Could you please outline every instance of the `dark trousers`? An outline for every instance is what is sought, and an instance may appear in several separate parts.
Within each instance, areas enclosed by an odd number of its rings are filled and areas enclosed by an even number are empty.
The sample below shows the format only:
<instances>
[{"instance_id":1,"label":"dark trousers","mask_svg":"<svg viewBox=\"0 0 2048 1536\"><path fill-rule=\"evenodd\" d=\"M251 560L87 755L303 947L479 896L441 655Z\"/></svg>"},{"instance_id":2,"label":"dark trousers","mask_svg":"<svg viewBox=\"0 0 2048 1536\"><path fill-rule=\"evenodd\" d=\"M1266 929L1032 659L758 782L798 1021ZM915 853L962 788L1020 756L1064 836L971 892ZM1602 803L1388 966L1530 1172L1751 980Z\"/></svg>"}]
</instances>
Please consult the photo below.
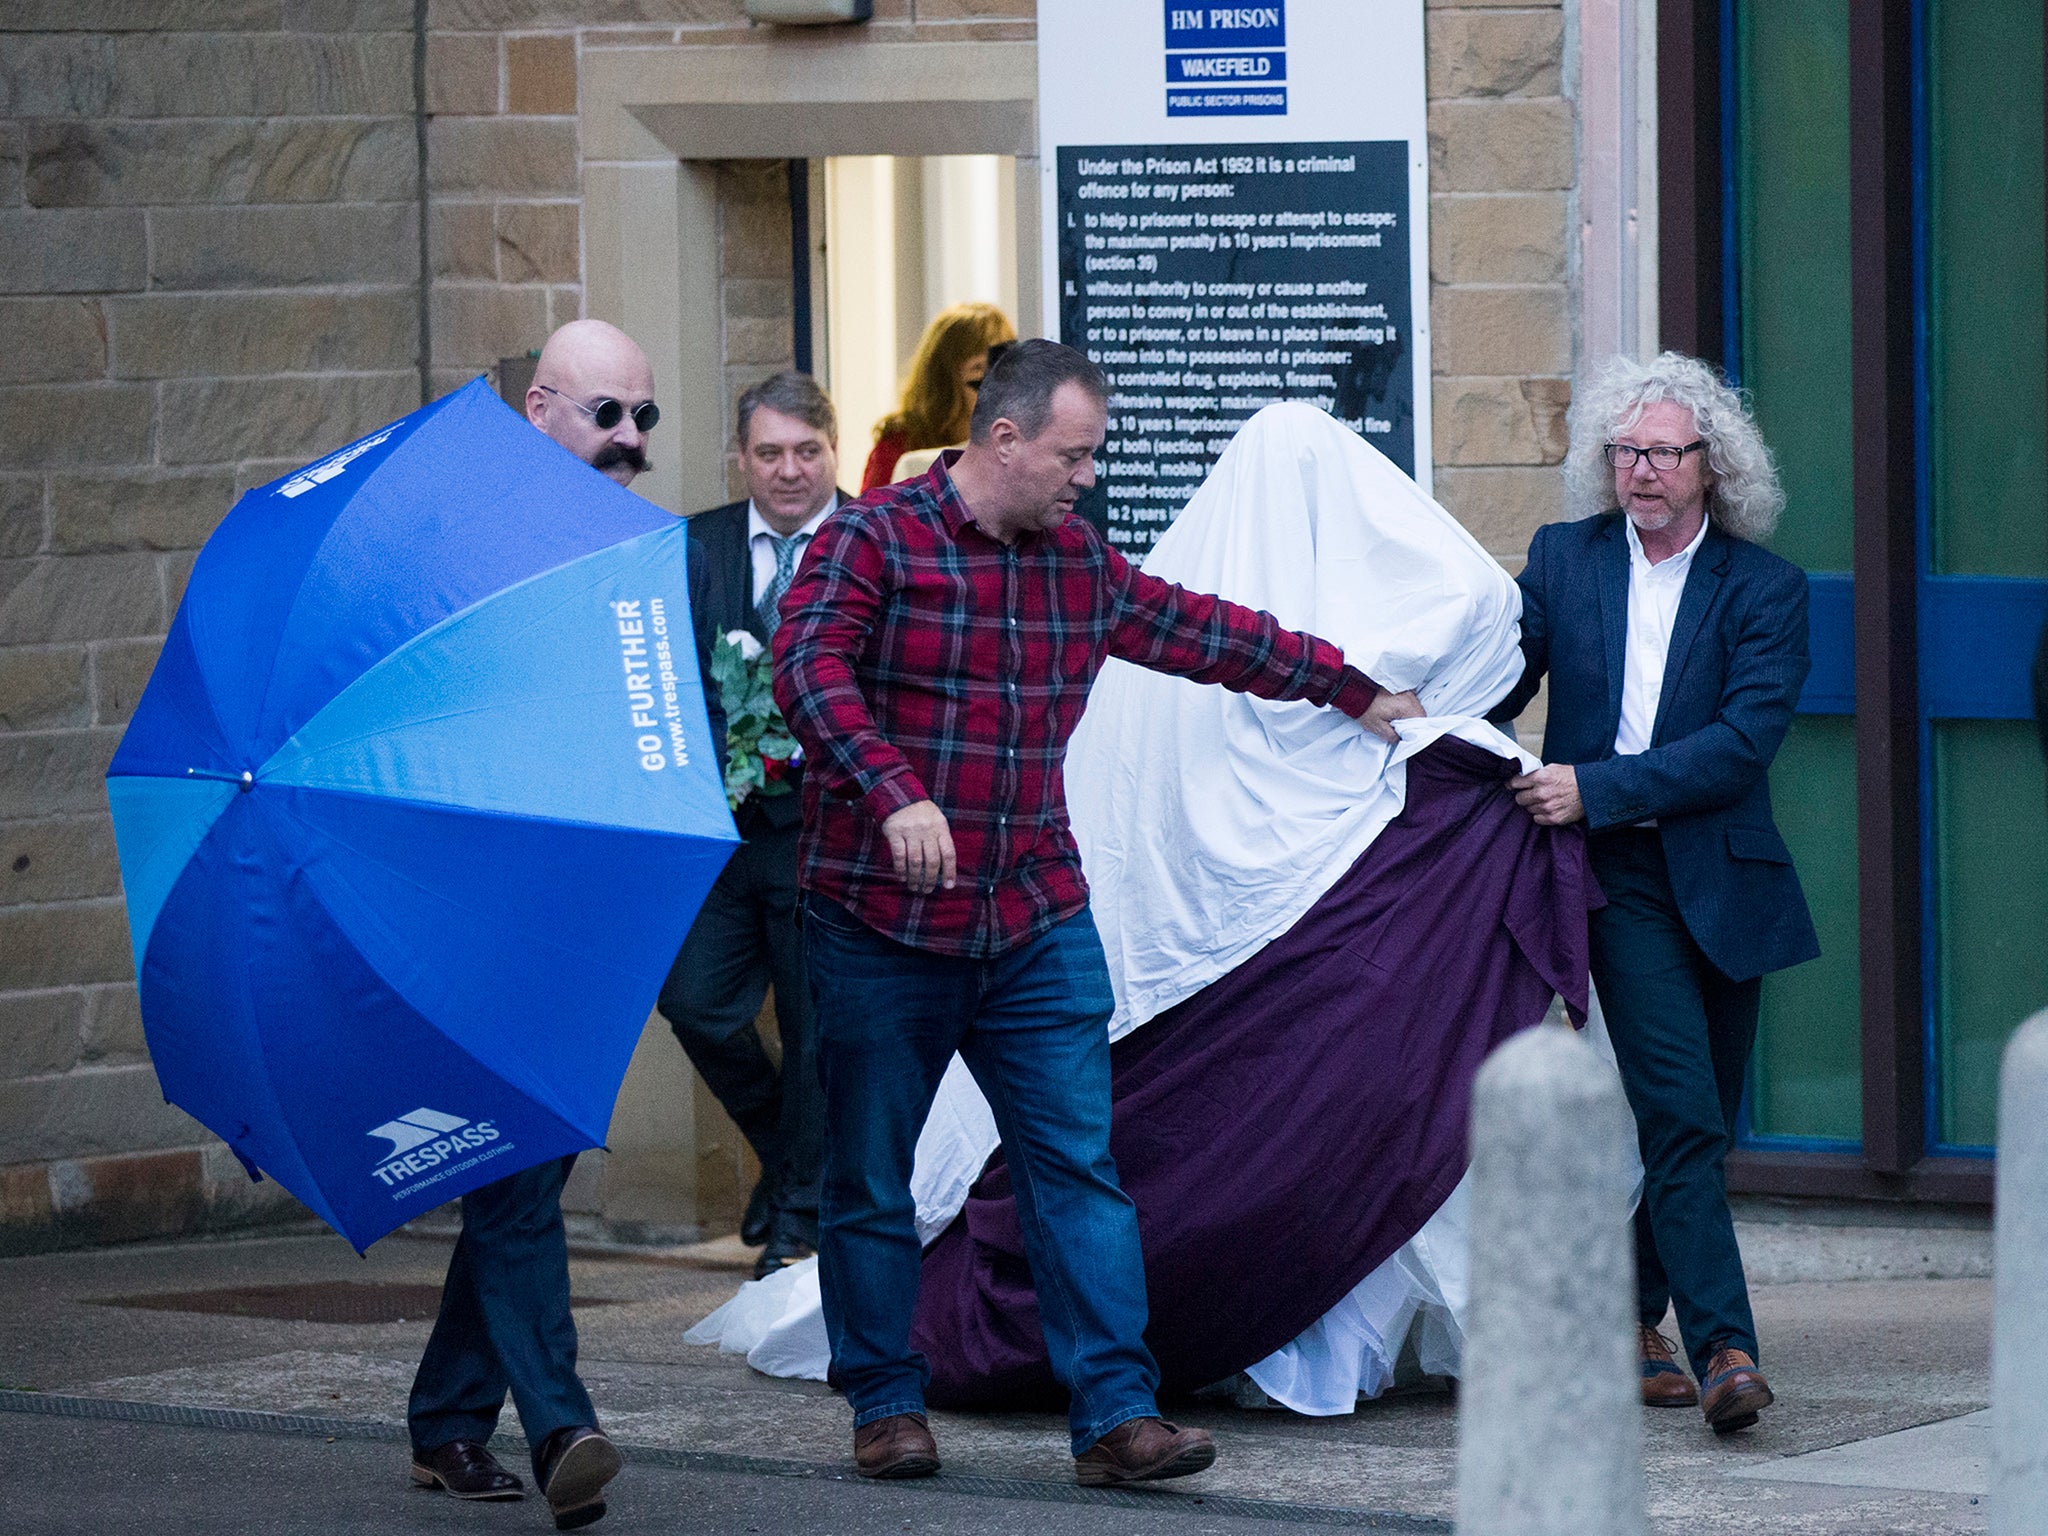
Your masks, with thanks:
<instances>
[{"instance_id":1,"label":"dark trousers","mask_svg":"<svg viewBox=\"0 0 2048 1536\"><path fill-rule=\"evenodd\" d=\"M1592 971L1626 1091L1637 1122L1646 1183L1635 1226L1640 1319L1655 1327L1671 1305L1696 1375L1703 1377L1715 1348L1731 1345L1759 1357L1754 1323L1726 1196L1725 1160L1732 1142L1760 1007L1760 980L1732 981L1711 964L1693 941L1677 908L1660 837L1654 829L1623 829L1595 835L1590 842L1592 866L1609 905L1591 916Z\"/></svg>"},{"instance_id":2,"label":"dark trousers","mask_svg":"<svg viewBox=\"0 0 2048 1536\"><path fill-rule=\"evenodd\" d=\"M797 926L797 842L801 826L772 827L757 813L749 822L749 831L711 889L672 967L657 1004L695 1068L756 1153L770 1182L777 1208L793 1216L807 1239L814 1235L823 1152L823 1104L816 1063L815 1016ZM754 1024L771 983L782 1048L781 1070L772 1063Z\"/></svg>"},{"instance_id":3,"label":"dark trousers","mask_svg":"<svg viewBox=\"0 0 2048 1536\"><path fill-rule=\"evenodd\" d=\"M806 910L806 944L822 1022L820 1055L830 1127L819 1245L821 1290L835 1385L845 1390L859 1426L896 1413L923 1413L928 1364L909 1344L922 1264L910 1185L916 1144L951 1056L958 1050L989 1102L1005 1151L1051 1370L1070 1391L1070 1427L1076 1456L1127 1419L1156 1415L1157 1367L1143 1340L1149 1312L1135 1207L1119 1186L1109 1149L1111 985L1099 936L1086 910L1009 953L984 961L909 948L861 924L844 908L813 897Z\"/></svg>"},{"instance_id":4,"label":"dark trousers","mask_svg":"<svg viewBox=\"0 0 2048 1536\"><path fill-rule=\"evenodd\" d=\"M560 1196L575 1159L572 1154L495 1182L463 1196L463 1228L449 1266L436 1323L414 1380L408 1414L412 1444L423 1453L455 1440L488 1441L509 1389L538 1468L538 1447L556 1429L597 1424L594 1408L576 1373L577 1339L570 1308L570 1286Z\"/></svg>"}]
</instances>

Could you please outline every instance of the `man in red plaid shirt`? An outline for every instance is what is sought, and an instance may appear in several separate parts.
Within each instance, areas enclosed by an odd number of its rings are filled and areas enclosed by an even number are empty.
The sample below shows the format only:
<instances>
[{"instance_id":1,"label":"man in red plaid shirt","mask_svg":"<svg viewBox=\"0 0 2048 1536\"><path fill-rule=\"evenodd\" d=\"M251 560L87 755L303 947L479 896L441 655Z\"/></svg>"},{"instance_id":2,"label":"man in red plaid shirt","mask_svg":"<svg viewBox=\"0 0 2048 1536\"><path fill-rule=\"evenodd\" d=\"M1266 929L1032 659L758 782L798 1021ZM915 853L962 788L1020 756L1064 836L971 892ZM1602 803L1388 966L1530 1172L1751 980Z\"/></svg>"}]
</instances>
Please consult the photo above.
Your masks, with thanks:
<instances>
[{"instance_id":1,"label":"man in red plaid shirt","mask_svg":"<svg viewBox=\"0 0 2048 1536\"><path fill-rule=\"evenodd\" d=\"M946 455L925 477L871 493L824 523L784 600L774 644L776 700L807 754L800 867L807 959L817 1010L828 1141L818 1244L833 1377L854 1407L856 1468L869 1477L925 1477L939 1468L924 1412L925 1361L909 1347L921 1258L909 1185L916 1142L950 1056L959 1051L987 1098L1006 1150L1052 1369L1068 1388L1077 1480L1094 1486L1184 1476L1214 1462L1210 1436L1159 1419L1137 1221L1109 1156L1111 987L1064 801L1062 760L1096 674L1107 656L1263 697L1336 706L1391 741L1394 720L1422 713L1413 695L1382 691L1329 644L1260 613L1137 572L1073 511L1105 434L1107 381L1079 351L1038 339L1009 348L981 384L967 449Z\"/></svg>"}]
</instances>

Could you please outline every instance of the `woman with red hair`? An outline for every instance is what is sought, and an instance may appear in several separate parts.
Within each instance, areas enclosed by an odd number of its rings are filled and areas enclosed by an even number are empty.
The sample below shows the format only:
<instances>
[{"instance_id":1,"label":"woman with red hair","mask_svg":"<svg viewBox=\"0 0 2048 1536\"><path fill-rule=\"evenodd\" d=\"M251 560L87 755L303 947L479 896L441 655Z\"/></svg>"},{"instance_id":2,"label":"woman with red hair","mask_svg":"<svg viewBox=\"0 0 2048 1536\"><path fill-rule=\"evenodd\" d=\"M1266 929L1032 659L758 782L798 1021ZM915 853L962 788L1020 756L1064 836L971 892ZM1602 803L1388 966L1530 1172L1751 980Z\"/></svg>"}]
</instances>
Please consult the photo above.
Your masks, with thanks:
<instances>
[{"instance_id":1,"label":"woman with red hair","mask_svg":"<svg viewBox=\"0 0 2048 1536\"><path fill-rule=\"evenodd\" d=\"M876 444L866 463L860 488L863 493L894 482L896 461L905 453L965 443L977 389L989 366L991 348L1017 340L1013 324L995 305L968 301L949 307L931 321L920 340L897 410L876 426Z\"/></svg>"}]
</instances>

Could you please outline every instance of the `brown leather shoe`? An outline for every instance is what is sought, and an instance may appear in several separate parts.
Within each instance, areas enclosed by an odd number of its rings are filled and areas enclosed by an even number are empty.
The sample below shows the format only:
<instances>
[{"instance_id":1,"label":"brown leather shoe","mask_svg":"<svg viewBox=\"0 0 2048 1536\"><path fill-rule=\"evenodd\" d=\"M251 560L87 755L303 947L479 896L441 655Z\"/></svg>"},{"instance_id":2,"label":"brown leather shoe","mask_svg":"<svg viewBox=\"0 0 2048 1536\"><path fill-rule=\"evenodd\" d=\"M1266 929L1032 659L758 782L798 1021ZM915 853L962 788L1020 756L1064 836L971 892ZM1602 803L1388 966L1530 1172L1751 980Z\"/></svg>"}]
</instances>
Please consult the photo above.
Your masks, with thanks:
<instances>
[{"instance_id":1,"label":"brown leather shoe","mask_svg":"<svg viewBox=\"0 0 2048 1536\"><path fill-rule=\"evenodd\" d=\"M1714 1353L1702 1384L1701 1407L1707 1424L1718 1434L1726 1434L1750 1427L1757 1422L1761 1410L1774 1402L1774 1395L1751 1357L1742 1350L1724 1346Z\"/></svg>"},{"instance_id":2,"label":"brown leather shoe","mask_svg":"<svg viewBox=\"0 0 2048 1536\"><path fill-rule=\"evenodd\" d=\"M1084 1486L1106 1486L1169 1479L1198 1473L1213 1465L1216 1454L1213 1438L1204 1430L1181 1427L1155 1417L1142 1417L1119 1424L1075 1460L1076 1482Z\"/></svg>"},{"instance_id":3,"label":"brown leather shoe","mask_svg":"<svg viewBox=\"0 0 2048 1536\"><path fill-rule=\"evenodd\" d=\"M854 1451L857 1472L866 1478L889 1480L913 1479L933 1476L941 1468L935 1442L923 1415L907 1413L889 1416L855 1428Z\"/></svg>"},{"instance_id":4,"label":"brown leather shoe","mask_svg":"<svg viewBox=\"0 0 2048 1536\"><path fill-rule=\"evenodd\" d=\"M1699 1400L1697 1389L1676 1361L1672 1343L1653 1327L1639 1324L1639 1357L1641 1401L1647 1407L1678 1407L1695 1405Z\"/></svg>"}]
</instances>

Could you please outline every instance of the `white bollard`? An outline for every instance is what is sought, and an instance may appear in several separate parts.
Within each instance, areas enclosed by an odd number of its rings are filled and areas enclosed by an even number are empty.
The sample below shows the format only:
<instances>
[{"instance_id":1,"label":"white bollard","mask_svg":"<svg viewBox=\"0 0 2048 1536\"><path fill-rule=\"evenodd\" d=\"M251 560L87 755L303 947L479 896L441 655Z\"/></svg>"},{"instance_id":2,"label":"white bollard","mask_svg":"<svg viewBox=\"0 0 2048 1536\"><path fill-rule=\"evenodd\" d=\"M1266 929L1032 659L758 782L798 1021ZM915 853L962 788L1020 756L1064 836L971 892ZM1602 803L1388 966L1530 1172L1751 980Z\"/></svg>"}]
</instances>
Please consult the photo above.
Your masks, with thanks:
<instances>
[{"instance_id":1,"label":"white bollard","mask_svg":"<svg viewBox=\"0 0 2048 1536\"><path fill-rule=\"evenodd\" d=\"M1461 1536L1640 1536L1645 1527L1641 1410L1633 1329L1634 1286L1628 1215L1633 1124L1618 1079L1570 1029L1548 1024L1522 1032L1495 1051L1477 1075L1473 1107L1471 1302L1460 1396L1457 1530Z\"/></svg>"},{"instance_id":2,"label":"white bollard","mask_svg":"<svg viewBox=\"0 0 2048 1536\"><path fill-rule=\"evenodd\" d=\"M2048 1010L2023 1022L2004 1050L2001 1070L1995 1200L1995 1298L1992 1358L1993 1450L1990 1527L1995 1536L2039 1536L2048 1530L2048 1398L2042 1387L2048 1380L2048 1227Z\"/></svg>"}]
</instances>

